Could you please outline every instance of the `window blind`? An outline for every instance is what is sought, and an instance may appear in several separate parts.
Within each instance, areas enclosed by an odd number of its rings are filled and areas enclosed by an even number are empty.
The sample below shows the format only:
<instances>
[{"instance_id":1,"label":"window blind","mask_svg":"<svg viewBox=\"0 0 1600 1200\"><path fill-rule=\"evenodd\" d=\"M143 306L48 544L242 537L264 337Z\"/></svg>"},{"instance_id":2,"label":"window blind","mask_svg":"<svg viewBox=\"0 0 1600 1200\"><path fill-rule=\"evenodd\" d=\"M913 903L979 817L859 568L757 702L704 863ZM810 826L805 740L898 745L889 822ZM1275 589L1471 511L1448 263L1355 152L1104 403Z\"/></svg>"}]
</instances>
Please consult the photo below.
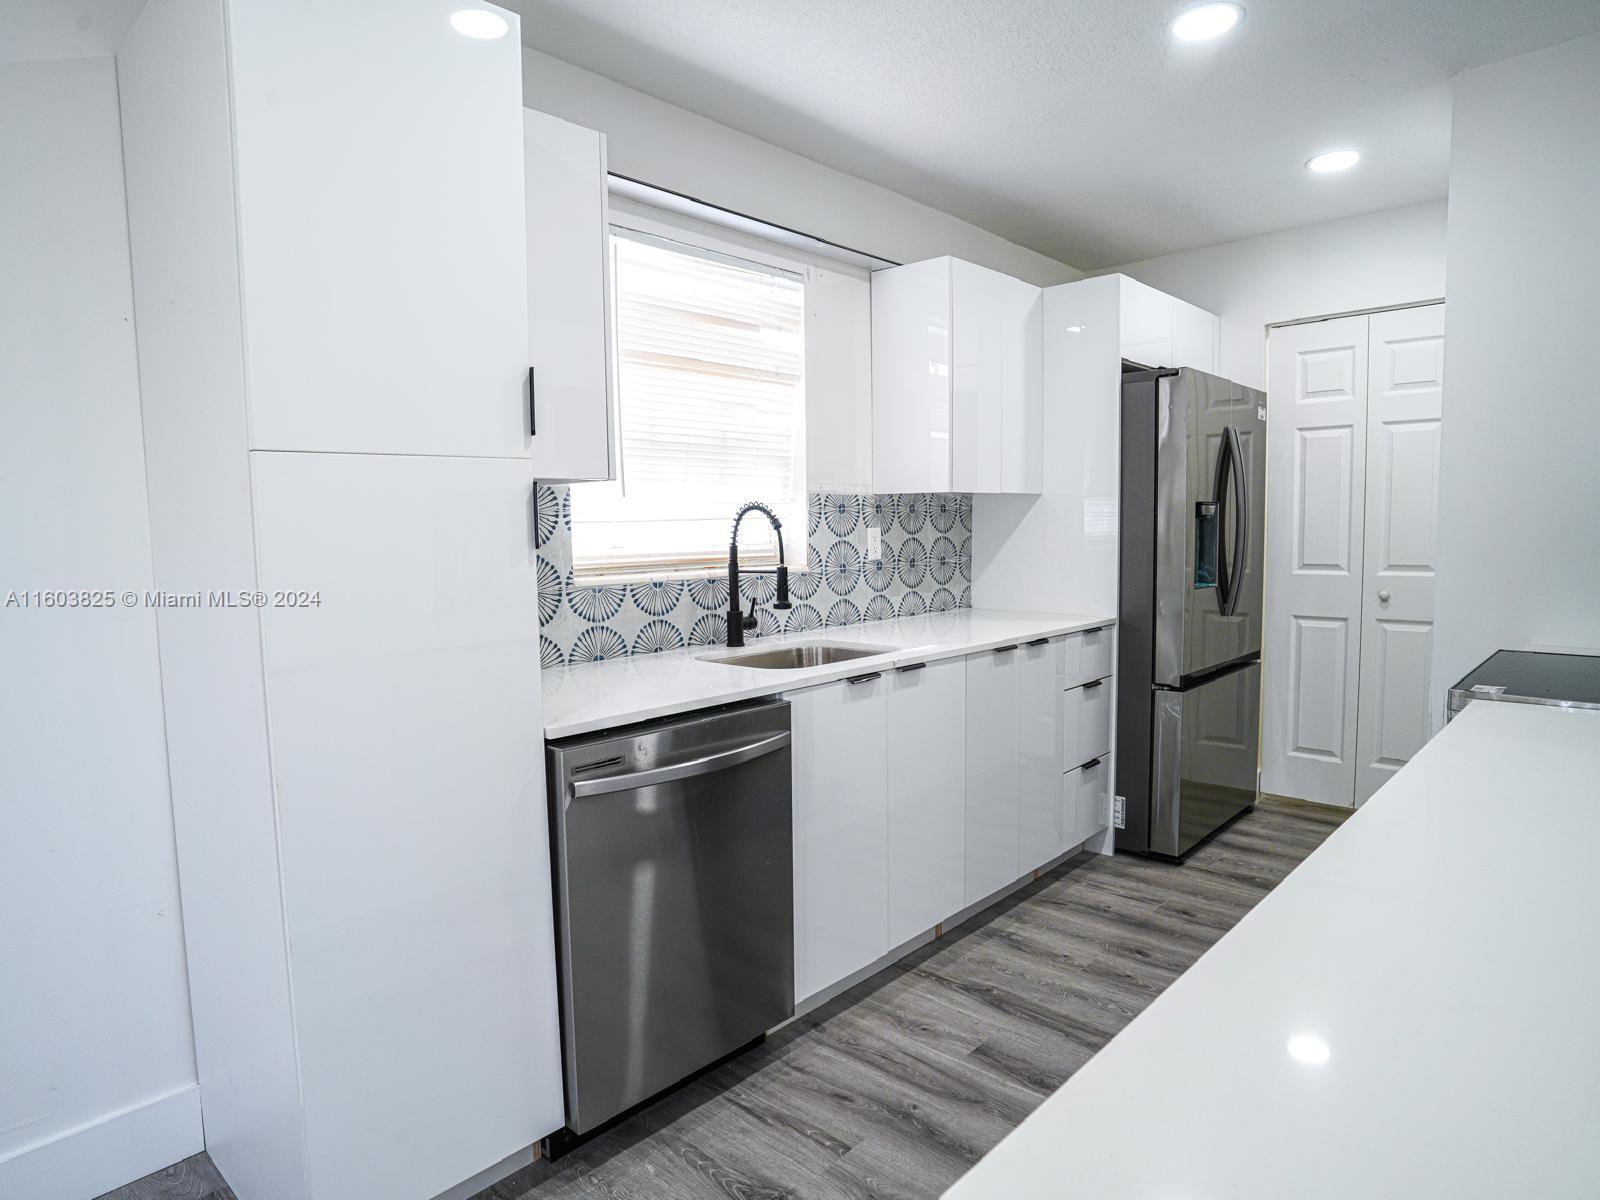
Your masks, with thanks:
<instances>
[{"instance_id":1,"label":"window blind","mask_svg":"<svg viewBox=\"0 0 1600 1200\"><path fill-rule=\"evenodd\" d=\"M729 526L740 503L760 499L780 511L791 565L803 566L806 542L803 449L804 284L795 276L680 245L616 234L612 238L618 402L619 479L573 486L573 561L576 574L650 577L718 568L725 563ZM775 544L764 523L751 520L741 537L741 563L776 562Z\"/></svg>"}]
</instances>

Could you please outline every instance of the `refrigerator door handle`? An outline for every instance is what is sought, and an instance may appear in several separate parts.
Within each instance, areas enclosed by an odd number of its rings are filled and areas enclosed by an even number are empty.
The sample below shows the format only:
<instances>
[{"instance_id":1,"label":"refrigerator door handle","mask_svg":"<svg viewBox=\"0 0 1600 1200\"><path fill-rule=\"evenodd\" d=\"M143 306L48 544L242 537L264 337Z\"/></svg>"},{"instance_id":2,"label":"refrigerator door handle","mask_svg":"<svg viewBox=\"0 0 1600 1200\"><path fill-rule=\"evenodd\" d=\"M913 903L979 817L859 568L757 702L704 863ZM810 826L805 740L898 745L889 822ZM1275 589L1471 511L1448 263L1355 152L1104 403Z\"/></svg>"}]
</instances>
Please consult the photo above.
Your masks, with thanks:
<instances>
[{"instance_id":1,"label":"refrigerator door handle","mask_svg":"<svg viewBox=\"0 0 1600 1200\"><path fill-rule=\"evenodd\" d=\"M1235 531L1234 549L1229 566L1230 575L1226 615L1232 616L1236 613L1244 581L1250 534L1251 513L1245 460L1237 427L1230 425L1227 429L1230 463L1230 471L1238 514Z\"/></svg>"},{"instance_id":2,"label":"refrigerator door handle","mask_svg":"<svg viewBox=\"0 0 1600 1200\"><path fill-rule=\"evenodd\" d=\"M1232 441L1227 435L1231 430L1231 425L1224 433L1219 446L1213 475L1212 500L1215 512L1212 518L1216 532L1216 595L1220 615L1230 615L1229 599L1231 594L1232 575L1228 549L1225 544L1228 504L1227 486L1232 452Z\"/></svg>"}]
</instances>

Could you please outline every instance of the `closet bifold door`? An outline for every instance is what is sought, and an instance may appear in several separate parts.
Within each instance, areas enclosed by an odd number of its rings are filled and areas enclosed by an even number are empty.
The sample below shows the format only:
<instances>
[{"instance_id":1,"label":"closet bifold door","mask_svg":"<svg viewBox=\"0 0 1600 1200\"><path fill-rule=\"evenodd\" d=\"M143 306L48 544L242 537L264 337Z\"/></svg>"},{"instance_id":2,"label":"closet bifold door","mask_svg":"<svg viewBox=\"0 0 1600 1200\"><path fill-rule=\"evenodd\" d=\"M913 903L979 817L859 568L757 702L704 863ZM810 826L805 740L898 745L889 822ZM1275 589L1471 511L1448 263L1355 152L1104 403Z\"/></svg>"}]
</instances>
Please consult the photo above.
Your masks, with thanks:
<instances>
[{"instance_id":1,"label":"closet bifold door","mask_svg":"<svg viewBox=\"0 0 1600 1200\"><path fill-rule=\"evenodd\" d=\"M1270 336L1267 496L1267 619L1263 639L1266 699L1262 735L1262 787L1265 792L1341 806L1351 805L1355 776L1367 460L1368 316L1358 316L1273 329Z\"/></svg>"},{"instance_id":2,"label":"closet bifold door","mask_svg":"<svg viewBox=\"0 0 1600 1200\"><path fill-rule=\"evenodd\" d=\"M1364 549L1354 803L1359 806L1417 752L1429 736L1430 665L1434 607L1437 486L1444 383L1444 305L1433 305L1373 314L1370 318Z\"/></svg>"}]
</instances>

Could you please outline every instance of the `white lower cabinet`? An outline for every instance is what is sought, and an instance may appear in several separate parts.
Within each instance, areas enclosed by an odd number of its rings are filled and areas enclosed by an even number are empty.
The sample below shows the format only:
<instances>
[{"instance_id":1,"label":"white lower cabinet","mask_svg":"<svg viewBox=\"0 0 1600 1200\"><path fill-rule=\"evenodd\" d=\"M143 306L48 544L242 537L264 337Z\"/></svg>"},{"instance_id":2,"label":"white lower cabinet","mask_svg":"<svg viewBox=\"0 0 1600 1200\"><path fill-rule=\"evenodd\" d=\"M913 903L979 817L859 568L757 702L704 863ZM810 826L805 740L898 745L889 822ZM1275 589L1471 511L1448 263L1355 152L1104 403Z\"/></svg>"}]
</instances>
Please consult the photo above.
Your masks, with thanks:
<instances>
[{"instance_id":1,"label":"white lower cabinet","mask_svg":"<svg viewBox=\"0 0 1600 1200\"><path fill-rule=\"evenodd\" d=\"M951 916L964 906L966 786L965 782L966 667L963 659L953 658L931 663L907 665L887 675L887 734L889 946L899 945Z\"/></svg>"},{"instance_id":2,"label":"white lower cabinet","mask_svg":"<svg viewBox=\"0 0 1600 1200\"><path fill-rule=\"evenodd\" d=\"M1063 850L1077 846L1107 827L1110 822L1110 758L1094 758L1081 766L1068 771L1061 778L1061 816L1063 832Z\"/></svg>"},{"instance_id":3,"label":"white lower cabinet","mask_svg":"<svg viewBox=\"0 0 1600 1200\"><path fill-rule=\"evenodd\" d=\"M967 700L966 733L966 809L965 900L974 903L1016 879L1021 874L1019 852L1020 818L1019 651L1014 645L968 656L965 660Z\"/></svg>"},{"instance_id":4,"label":"white lower cabinet","mask_svg":"<svg viewBox=\"0 0 1600 1200\"><path fill-rule=\"evenodd\" d=\"M886 741L888 678L876 673L855 682L844 680L785 695L791 706L793 790L795 994L801 1001L881 958L889 950L889 834Z\"/></svg>"},{"instance_id":5,"label":"white lower cabinet","mask_svg":"<svg viewBox=\"0 0 1600 1200\"><path fill-rule=\"evenodd\" d=\"M1113 672L1115 630L1110 626L1103 626L1067 635L1063 639L1063 686L1069 688L1110 676Z\"/></svg>"},{"instance_id":6,"label":"white lower cabinet","mask_svg":"<svg viewBox=\"0 0 1600 1200\"><path fill-rule=\"evenodd\" d=\"M1063 851L1059 780L1063 771L1061 710L1063 701L1063 638L1030 641L1017 651L1019 699L1019 873L1031 872Z\"/></svg>"},{"instance_id":7,"label":"white lower cabinet","mask_svg":"<svg viewBox=\"0 0 1600 1200\"><path fill-rule=\"evenodd\" d=\"M1061 715L1063 767L1070 769L1098 756L1109 755L1111 735L1111 680L1094 680L1065 692Z\"/></svg>"}]
</instances>

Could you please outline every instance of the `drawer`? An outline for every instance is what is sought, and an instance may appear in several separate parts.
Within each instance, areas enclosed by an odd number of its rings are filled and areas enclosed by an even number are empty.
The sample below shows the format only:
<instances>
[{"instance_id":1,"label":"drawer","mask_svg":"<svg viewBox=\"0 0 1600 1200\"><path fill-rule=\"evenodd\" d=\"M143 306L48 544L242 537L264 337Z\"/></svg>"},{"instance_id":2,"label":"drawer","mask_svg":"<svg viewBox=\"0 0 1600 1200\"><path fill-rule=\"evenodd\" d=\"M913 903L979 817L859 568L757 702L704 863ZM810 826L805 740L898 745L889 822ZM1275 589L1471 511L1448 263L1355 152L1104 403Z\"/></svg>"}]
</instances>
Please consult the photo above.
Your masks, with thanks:
<instances>
[{"instance_id":1,"label":"drawer","mask_svg":"<svg viewBox=\"0 0 1600 1200\"><path fill-rule=\"evenodd\" d=\"M1062 778L1062 806L1063 849L1071 849L1106 828L1110 818L1110 758L1098 758L1065 773Z\"/></svg>"},{"instance_id":2,"label":"drawer","mask_svg":"<svg viewBox=\"0 0 1600 1200\"><path fill-rule=\"evenodd\" d=\"M1110 750L1112 684L1108 680L1091 682L1064 692L1062 711L1062 766L1068 770L1096 757L1108 754Z\"/></svg>"},{"instance_id":3,"label":"drawer","mask_svg":"<svg viewBox=\"0 0 1600 1200\"><path fill-rule=\"evenodd\" d=\"M1071 687L1112 675L1114 669L1114 646L1115 627L1110 625L1065 636L1064 653L1064 686Z\"/></svg>"}]
</instances>

